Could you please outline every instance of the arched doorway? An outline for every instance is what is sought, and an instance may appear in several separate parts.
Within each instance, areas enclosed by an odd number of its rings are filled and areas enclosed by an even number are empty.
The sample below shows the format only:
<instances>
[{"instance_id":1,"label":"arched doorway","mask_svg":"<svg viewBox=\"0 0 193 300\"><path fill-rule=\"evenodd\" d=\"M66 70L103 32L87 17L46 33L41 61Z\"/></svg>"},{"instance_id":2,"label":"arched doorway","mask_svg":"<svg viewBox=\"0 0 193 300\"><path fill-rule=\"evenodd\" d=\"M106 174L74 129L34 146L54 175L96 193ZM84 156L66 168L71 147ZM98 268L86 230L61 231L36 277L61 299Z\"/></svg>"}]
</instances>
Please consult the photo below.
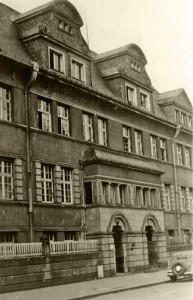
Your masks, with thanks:
<instances>
[{"instance_id":1,"label":"arched doorway","mask_svg":"<svg viewBox=\"0 0 193 300\"><path fill-rule=\"evenodd\" d=\"M156 248L156 241L154 241L153 237L156 233L156 232L160 230L160 227L157 220L154 215L148 214L144 219L143 225L142 227L142 231L145 231L146 236L147 240L147 245L148 255L149 265L152 266L157 266L158 262L158 260Z\"/></svg>"},{"instance_id":2,"label":"arched doorway","mask_svg":"<svg viewBox=\"0 0 193 300\"><path fill-rule=\"evenodd\" d=\"M126 218L122 213L119 212L115 212L117 213L113 214L110 220L109 225L109 229L113 234L115 250L115 258L116 268L117 272L127 272L127 260L126 245L122 243L124 238L123 238L126 233L131 232L131 229L127 219Z\"/></svg>"}]
</instances>

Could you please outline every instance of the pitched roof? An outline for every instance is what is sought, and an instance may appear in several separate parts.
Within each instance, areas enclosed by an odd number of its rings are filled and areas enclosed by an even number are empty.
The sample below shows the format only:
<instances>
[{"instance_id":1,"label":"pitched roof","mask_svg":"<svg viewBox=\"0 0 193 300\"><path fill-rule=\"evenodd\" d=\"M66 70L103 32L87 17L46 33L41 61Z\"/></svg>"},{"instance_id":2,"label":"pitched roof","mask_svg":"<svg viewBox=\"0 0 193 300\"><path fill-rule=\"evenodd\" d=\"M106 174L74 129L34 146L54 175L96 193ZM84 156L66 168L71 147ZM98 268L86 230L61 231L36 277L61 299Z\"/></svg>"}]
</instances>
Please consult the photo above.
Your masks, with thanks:
<instances>
[{"instance_id":1,"label":"pitched roof","mask_svg":"<svg viewBox=\"0 0 193 300\"><path fill-rule=\"evenodd\" d=\"M154 173L163 174L163 173L154 163L147 160L132 157L124 155L120 155L108 152L105 152L101 150L90 147L89 149L85 151L83 161L83 163L97 162L101 162L110 164L114 164L122 167L123 166L130 168L138 169L139 170L146 171Z\"/></svg>"},{"instance_id":2,"label":"pitched roof","mask_svg":"<svg viewBox=\"0 0 193 300\"><path fill-rule=\"evenodd\" d=\"M178 89L162 93L161 92L158 96L158 101L164 99L174 98L180 95L184 90L185 89L181 88L179 89Z\"/></svg>"},{"instance_id":3,"label":"pitched roof","mask_svg":"<svg viewBox=\"0 0 193 300\"><path fill-rule=\"evenodd\" d=\"M10 58L24 63L28 65L29 65L31 60L32 60L30 55L25 47L20 40L18 34L17 29L13 21L19 14L18 12L7 6L1 3L0 4L0 54L1 54Z\"/></svg>"},{"instance_id":4,"label":"pitched roof","mask_svg":"<svg viewBox=\"0 0 193 300\"><path fill-rule=\"evenodd\" d=\"M143 52L140 48L140 47L135 44L130 44L123 46L109 51L103 52L105 53L97 54L94 57L94 58L96 61L99 60L111 57L111 56L120 55L126 52L128 52L133 55L140 60L142 60L142 61L145 65L147 62L146 58Z\"/></svg>"}]
</instances>

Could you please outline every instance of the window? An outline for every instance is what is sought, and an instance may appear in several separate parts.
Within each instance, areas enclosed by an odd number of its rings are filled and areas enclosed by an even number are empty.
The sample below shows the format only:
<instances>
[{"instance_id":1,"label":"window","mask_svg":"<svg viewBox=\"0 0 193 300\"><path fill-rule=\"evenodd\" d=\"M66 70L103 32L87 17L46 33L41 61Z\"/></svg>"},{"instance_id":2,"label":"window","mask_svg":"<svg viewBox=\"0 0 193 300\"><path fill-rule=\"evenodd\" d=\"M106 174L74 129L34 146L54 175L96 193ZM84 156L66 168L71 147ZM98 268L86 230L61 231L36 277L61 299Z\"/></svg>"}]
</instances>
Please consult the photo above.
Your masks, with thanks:
<instances>
[{"instance_id":1,"label":"window","mask_svg":"<svg viewBox=\"0 0 193 300\"><path fill-rule=\"evenodd\" d=\"M156 205L157 198L156 193L156 189L150 189L150 204L151 202L150 206L153 207L157 206Z\"/></svg>"},{"instance_id":2,"label":"window","mask_svg":"<svg viewBox=\"0 0 193 300\"><path fill-rule=\"evenodd\" d=\"M86 141L90 141L92 142L94 141L93 136L93 120L92 115L84 113L83 114L83 132L84 138Z\"/></svg>"},{"instance_id":3,"label":"window","mask_svg":"<svg viewBox=\"0 0 193 300\"><path fill-rule=\"evenodd\" d=\"M16 242L17 234L16 232L0 232L0 243L12 243Z\"/></svg>"},{"instance_id":4,"label":"window","mask_svg":"<svg viewBox=\"0 0 193 300\"><path fill-rule=\"evenodd\" d=\"M131 152L131 147L130 132L130 128L124 126L123 129L123 146L125 151L130 152Z\"/></svg>"},{"instance_id":5,"label":"window","mask_svg":"<svg viewBox=\"0 0 193 300\"><path fill-rule=\"evenodd\" d=\"M45 231L44 230L43 235L46 235L50 242L51 241L56 241L57 240L56 236L56 232L49 231Z\"/></svg>"},{"instance_id":6,"label":"window","mask_svg":"<svg viewBox=\"0 0 193 300\"><path fill-rule=\"evenodd\" d=\"M126 98L129 103L137 104L136 97L136 89L134 87L126 85Z\"/></svg>"},{"instance_id":7,"label":"window","mask_svg":"<svg viewBox=\"0 0 193 300\"><path fill-rule=\"evenodd\" d=\"M54 199L53 198L53 171L51 166L42 164L41 167L41 174L42 192L42 201L45 202L52 203Z\"/></svg>"},{"instance_id":8,"label":"window","mask_svg":"<svg viewBox=\"0 0 193 300\"><path fill-rule=\"evenodd\" d=\"M73 241L77 240L77 235L78 233L74 231L67 231L65 232L64 233L64 240L75 240Z\"/></svg>"},{"instance_id":9,"label":"window","mask_svg":"<svg viewBox=\"0 0 193 300\"><path fill-rule=\"evenodd\" d=\"M65 68L65 64L64 53L57 51L56 50L49 47L49 68L56 71L62 72L64 73Z\"/></svg>"},{"instance_id":10,"label":"window","mask_svg":"<svg viewBox=\"0 0 193 300\"><path fill-rule=\"evenodd\" d=\"M13 199L13 167L11 162L9 161L0 159L0 199Z\"/></svg>"},{"instance_id":11,"label":"window","mask_svg":"<svg viewBox=\"0 0 193 300\"><path fill-rule=\"evenodd\" d=\"M181 121L182 125L187 126L187 115L185 113L181 113Z\"/></svg>"},{"instance_id":12,"label":"window","mask_svg":"<svg viewBox=\"0 0 193 300\"><path fill-rule=\"evenodd\" d=\"M90 205L88 204L93 204L93 200L92 189L92 182L86 182L84 183L85 197L85 204Z\"/></svg>"},{"instance_id":13,"label":"window","mask_svg":"<svg viewBox=\"0 0 193 300\"><path fill-rule=\"evenodd\" d=\"M140 72L140 66L136 63L133 61L131 61L131 68L135 70L136 71Z\"/></svg>"},{"instance_id":14,"label":"window","mask_svg":"<svg viewBox=\"0 0 193 300\"><path fill-rule=\"evenodd\" d=\"M190 116L188 116L188 127L192 129L192 117Z\"/></svg>"},{"instance_id":15,"label":"window","mask_svg":"<svg viewBox=\"0 0 193 300\"><path fill-rule=\"evenodd\" d=\"M105 201L107 204L108 200L108 188L109 184L106 182L102 182L102 191L104 203Z\"/></svg>"},{"instance_id":16,"label":"window","mask_svg":"<svg viewBox=\"0 0 193 300\"><path fill-rule=\"evenodd\" d=\"M69 130L69 111L68 107L63 106L59 105L58 106L58 125L59 133L63 135L68 136L70 135Z\"/></svg>"},{"instance_id":17,"label":"window","mask_svg":"<svg viewBox=\"0 0 193 300\"><path fill-rule=\"evenodd\" d=\"M140 92L140 107L145 109L150 110L150 103L149 94L147 94L144 92Z\"/></svg>"},{"instance_id":18,"label":"window","mask_svg":"<svg viewBox=\"0 0 193 300\"><path fill-rule=\"evenodd\" d=\"M165 196L166 206L166 210L169 211L171 210L171 204L170 189L170 185L165 185Z\"/></svg>"},{"instance_id":19,"label":"window","mask_svg":"<svg viewBox=\"0 0 193 300\"><path fill-rule=\"evenodd\" d=\"M142 188L137 186L136 189L136 198L135 205L140 206L141 204L141 198L142 194L141 191L142 193Z\"/></svg>"},{"instance_id":20,"label":"window","mask_svg":"<svg viewBox=\"0 0 193 300\"><path fill-rule=\"evenodd\" d=\"M62 199L62 203L68 204L72 204L73 197L72 196L72 170L68 168L61 168L61 183Z\"/></svg>"},{"instance_id":21,"label":"window","mask_svg":"<svg viewBox=\"0 0 193 300\"><path fill-rule=\"evenodd\" d=\"M183 165L182 154L182 146L181 145L177 145L177 164L179 165Z\"/></svg>"},{"instance_id":22,"label":"window","mask_svg":"<svg viewBox=\"0 0 193 300\"><path fill-rule=\"evenodd\" d=\"M73 59L71 61L71 75L72 77L85 82L85 65L82 63Z\"/></svg>"},{"instance_id":23,"label":"window","mask_svg":"<svg viewBox=\"0 0 193 300\"><path fill-rule=\"evenodd\" d=\"M149 190L148 188L143 188L142 190L143 200L143 204L141 205L146 206L147 206L148 202L148 198L149 194L148 196Z\"/></svg>"},{"instance_id":24,"label":"window","mask_svg":"<svg viewBox=\"0 0 193 300\"><path fill-rule=\"evenodd\" d=\"M189 196L190 206L190 210L193 211L193 189L191 188L189 188Z\"/></svg>"},{"instance_id":25,"label":"window","mask_svg":"<svg viewBox=\"0 0 193 300\"><path fill-rule=\"evenodd\" d=\"M160 146L161 156L161 160L166 161L167 161L167 153L166 144L166 140L160 138Z\"/></svg>"},{"instance_id":26,"label":"window","mask_svg":"<svg viewBox=\"0 0 193 300\"><path fill-rule=\"evenodd\" d=\"M52 131L51 124L51 116L50 103L46 100L39 99L38 102L38 125L39 129L41 129L45 131L51 132Z\"/></svg>"},{"instance_id":27,"label":"window","mask_svg":"<svg viewBox=\"0 0 193 300\"><path fill-rule=\"evenodd\" d=\"M120 204L123 205L125 204L126 192L126 185L119 185L119 189L120 199Z\"/></svg>"},{"instance_id":28,"label":"window","mask_svg":"<svg viewBox=\"0 0 193 300\"><path fill-rule=\"evenodd\" d=\"M0 85L0 119L8 121L11 121L11 94L10 89L9 89L5 87L1 87Z\"/></svg>"},{"instance_id":29,"label":"window","mask_svg":"<svg viewBox=\"0 0 193 300\"><path fill-rule=\"evenodd\" d=\"M178 123L180 123L180 115L179 110L175 110L175 121Z\"/></svg>"},{"instance_id":30,"label":"window","mask_svg":"<svg viewBox=\"0 0 193 300\"><path fill-rule=\"evenodd\" d=\"M157 157L157 138L153 136L150 136L151 146L151 157L156 159Z\"/></svg>"},{"instance_id":31,"label":"window","mask_svg":"<svg viewBox=\"0 0 193 300\"><path fill-rule=\"evenodd\" d=\"M186 200L185 187L181 187L181 194L182 206L182 210L185 211L186 211Z\"/></svg>"},{"instance_id":32,"label":"window","mask_svg":"<svg viewBox=\"0 0 193 300\"><path fill-rule=\"evenodd\" d=\"M136 153L140 155L143 155L142 138L142 133L138 131L135 131L135 143Z\"/></svg>"},{"instance_id":33,"label":"window","mask_svg":"<svg viewBox=\"0 0 193 300\"><path fill-rule=\"evenodd\" d=\"M190 148L186 147L185 147L185 162L187 167L191 167L191 163L190 156L191 158L190 152Z\"/></svg>"},{"instance_id":34,"label":"window","mask_svg":"<svg viewBox=\"0 0 193 300\"><path fill-rule=\"evenodd\" d=\"M116 189L117 185L115 184L111 184L110 187L110 199L112 204L115 204L116 202Z\"/></svg>"},{"instance_id":35,"label":"window","mask_svg":"<svg viewBox=\"0 0 193 300\"><path fill-rule=\"evenodd\" d=\"M98 119L98 135L99 143L100 145L104 145L107 146L107 124L106 120L99 118Z\"/></svg>"}]
</instances>

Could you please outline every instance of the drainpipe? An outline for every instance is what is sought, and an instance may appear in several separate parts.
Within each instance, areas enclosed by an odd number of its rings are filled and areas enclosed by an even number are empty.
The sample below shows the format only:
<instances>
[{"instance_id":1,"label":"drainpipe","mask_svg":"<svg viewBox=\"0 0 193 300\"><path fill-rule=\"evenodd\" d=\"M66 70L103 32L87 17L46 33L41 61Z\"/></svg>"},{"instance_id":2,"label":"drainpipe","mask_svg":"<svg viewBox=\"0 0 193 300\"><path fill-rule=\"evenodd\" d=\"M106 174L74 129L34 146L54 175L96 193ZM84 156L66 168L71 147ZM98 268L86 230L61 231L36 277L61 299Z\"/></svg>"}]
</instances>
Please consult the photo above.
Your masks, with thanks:
<instances>
[{"instance_id":1,"label":"drainpipe","mask_svg":"<svg viewBox=\"0 0 193 300\"><path fill-rule=\"evenodd\" d=\"M178 192L177 178L176 167L176 161L175 150L175 146L174 142L179 135L180 134L180 130L181 128L179 124L176 127L176 132L174 136L171 140L172 144L173 161L174 178L175 190L175 196L177 207L177 215L178 229L178 233L180 241L182 240L181 230L180 213L179 201Z\"/></svg>"},{"instance_id":2,"label":"drainpipe","mask_svg":"<svg viewBox=\"0 0 193 300\"><path fill-rule=\"evenodd\" d=\"M31 144L30 140L31 136L30 131L30 110L29 95L29 91L31 87L35 81L36 80L39 69L39 67L37 63L36 62L32 62L32 72L31 77L28 83L25 88L24 92L25 98L25 103L26 121L27 125L26 140L27 160L27 197L29 205L29 224L30 242L33 242L33 208L32 189L32 179L31 154Z\"/></svg>"}]
</instances>

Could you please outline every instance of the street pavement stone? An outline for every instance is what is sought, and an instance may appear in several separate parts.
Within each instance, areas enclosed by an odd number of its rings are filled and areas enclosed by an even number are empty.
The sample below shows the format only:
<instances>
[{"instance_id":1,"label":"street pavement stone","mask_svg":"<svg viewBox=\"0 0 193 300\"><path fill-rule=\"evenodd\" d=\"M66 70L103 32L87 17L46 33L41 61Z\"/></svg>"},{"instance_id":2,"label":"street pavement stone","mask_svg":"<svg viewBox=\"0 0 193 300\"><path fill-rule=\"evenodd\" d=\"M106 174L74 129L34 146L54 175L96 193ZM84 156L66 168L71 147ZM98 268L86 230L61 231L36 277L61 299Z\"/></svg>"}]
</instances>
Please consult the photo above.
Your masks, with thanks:
<instances>
[{"instance_id":1,"label":"street pavement stone","mask_svg":"<svg viewBox=\"0 0 193 300\"><path fill-rule=\"evenodd\" d=\"M166 270L160 270L156 272L131 274L130 273L118 275L114 277L109 278L105 278L69 284L63 285L54 286L29 290L12 292L8 293L0 294L0 300L64 300L73 300L88 299L93 297L91 296L103 295L112 293L116 293L121 291L159 284L168 281L167 274Z\"/></svg>"}]
</instances>

